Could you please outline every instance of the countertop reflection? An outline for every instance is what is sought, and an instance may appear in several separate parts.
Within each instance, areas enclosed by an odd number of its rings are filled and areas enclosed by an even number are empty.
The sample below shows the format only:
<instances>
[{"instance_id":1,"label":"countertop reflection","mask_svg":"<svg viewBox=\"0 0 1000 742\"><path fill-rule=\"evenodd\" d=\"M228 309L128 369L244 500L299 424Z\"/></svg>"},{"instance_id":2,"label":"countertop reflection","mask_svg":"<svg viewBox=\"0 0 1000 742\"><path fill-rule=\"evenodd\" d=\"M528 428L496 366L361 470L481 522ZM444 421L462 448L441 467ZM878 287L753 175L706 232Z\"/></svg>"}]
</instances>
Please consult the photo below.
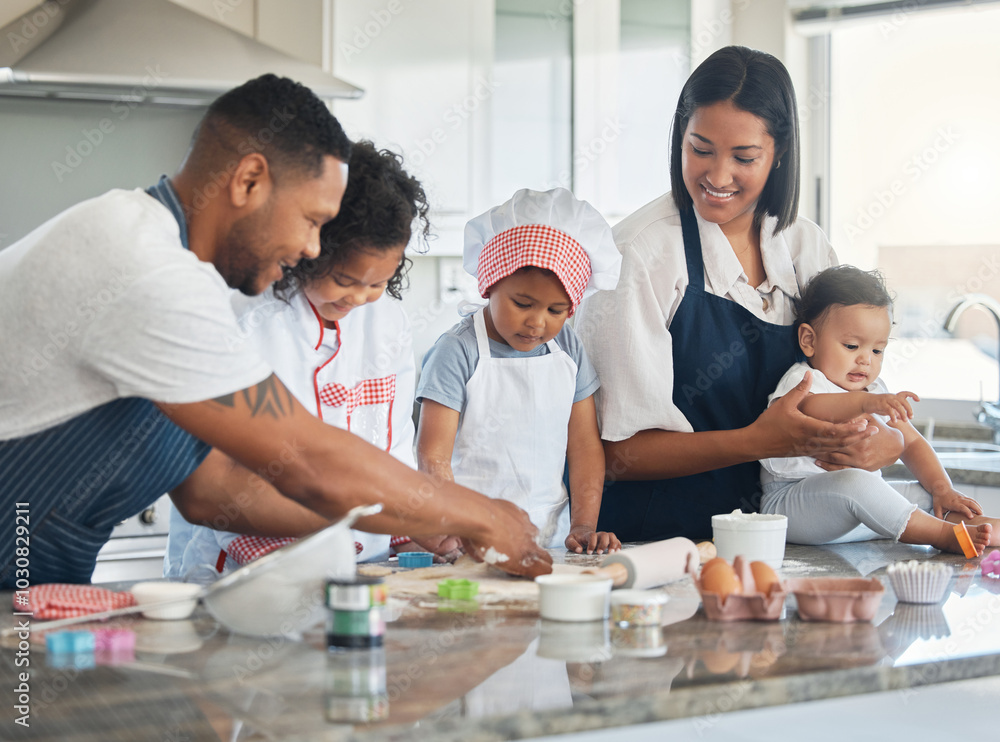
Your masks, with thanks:
<instances>
[{"instance_id":1,"label":"countertop reflection","mask_svg":"<svg viewBox=\"0 0 1000 742\"><path fill-rule=\"evenodd\" d=\"M231 634L200 610L188 621L159 622L129 618L115 623L136 630L135 661L117 665L55 666L37 635L30 649L30 728L5 722L4 739L187 742L197 740L512 739L685 717L709 717L732 710L887 690L1000 673L1000 634L995 623L1000 606L1000 580L979 575L977 562L920 548L878 541L825 547L787 546L782 576L863 576L880 578L888 587L873 621L846 625L800 621L790 595L780 622L707 622L689 578L667 586L670 599L662 628L624 630L606 623L564 624L540 620L533 600L485 605L424 600L394 601L384 649L328 653L320 626L300 640L252 638ZM938 605L897 604L885 577L885 567L898 559L932 559L952 563L956 569L948 597ZM0 686L13 693L20 679L16 641L0 650ZM591 564L602 558L555 553L558 561ZM12 625L13 616L3 615L3 626Z\"/></svg>"}]
</instances>

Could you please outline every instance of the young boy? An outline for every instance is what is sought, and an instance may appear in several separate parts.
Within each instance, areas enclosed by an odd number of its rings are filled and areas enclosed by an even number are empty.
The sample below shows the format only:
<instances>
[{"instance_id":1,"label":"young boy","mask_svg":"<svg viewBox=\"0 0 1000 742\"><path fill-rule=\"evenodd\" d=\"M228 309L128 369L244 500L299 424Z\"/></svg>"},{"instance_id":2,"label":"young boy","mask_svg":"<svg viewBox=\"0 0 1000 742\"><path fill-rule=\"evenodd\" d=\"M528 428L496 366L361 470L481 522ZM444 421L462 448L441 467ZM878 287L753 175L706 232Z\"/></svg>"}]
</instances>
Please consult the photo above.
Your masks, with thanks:
<instances>
[{"instance_id":1,"label":"young boy","mask_svg":"<svg viewBox=\"0 0 1000 742\"><path fill-rule=\"evenodd\" d=\"M470 221L465 230L464 266L478 281L479 291L490 303L446 332L426 355L416 396L422 405L417 436L417 459L420 470L523 507L540 530L540 545L599 554L621 548L613 533L596 531L605 474L604 454L598 431L593 395L600 383L574 331L564 324L585 296L617 285L621 259L606 221L590 204L576 199L568 190L559 188L544 192L520 190L507 202ZM568 462L569 496L562 480Z\"/></svg>"},{"instance_id":2,"label":"young boy","mask_svg":"<svg viewBox=\"0 0 1000 742\"><path fill-rule=\"evenodd\" d=\"M769 399L769 404L784 395L811 373L811 391L798 408L807 415L832 422L843 422L869 415L885 416L879 420L902 432L905 448L900 458L920 482L884 481L879 473L853 469L825 472L809 457L763 459L761 512L783 514L788 517L788 542L814 544L892 538L905 543L930 545L942 550L961 553L952 525L965 520L976 551L981 554L986 546L1000 544L1000 520L983 516L978 502L957 492L931 447L909 421L913 414L909 399L920 400L913 392L889 393L879 377L892 324L891 299L880 274L842 265L819 273L807 284L796 306L799 345L808 362L793 364Z\"/></svg>"}]
</instances>

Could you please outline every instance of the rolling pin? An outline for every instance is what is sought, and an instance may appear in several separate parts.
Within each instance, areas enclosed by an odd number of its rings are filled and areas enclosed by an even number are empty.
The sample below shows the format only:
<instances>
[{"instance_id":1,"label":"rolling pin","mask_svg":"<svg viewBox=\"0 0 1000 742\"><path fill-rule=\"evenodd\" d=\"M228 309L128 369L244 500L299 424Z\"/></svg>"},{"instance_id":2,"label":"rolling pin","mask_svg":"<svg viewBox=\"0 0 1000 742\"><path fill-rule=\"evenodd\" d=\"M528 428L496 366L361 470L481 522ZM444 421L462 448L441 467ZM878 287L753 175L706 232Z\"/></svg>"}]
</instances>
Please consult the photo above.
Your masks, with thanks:
<instances>
[{"instance_id":1,"label":"rolling pin","mask_svg":"<svg viewBox=\"0 0 1000 742\"><path fill-rule=\"evenodd\" d=\"M686 538L678 537L621 551L608 556L599 568L587 572L606 576L613 580L613 587L643 589L660 586L679 579L696 569L698 564L714 556L714 546L708 541L698 545Z\"/></svg>"}]
</instances>

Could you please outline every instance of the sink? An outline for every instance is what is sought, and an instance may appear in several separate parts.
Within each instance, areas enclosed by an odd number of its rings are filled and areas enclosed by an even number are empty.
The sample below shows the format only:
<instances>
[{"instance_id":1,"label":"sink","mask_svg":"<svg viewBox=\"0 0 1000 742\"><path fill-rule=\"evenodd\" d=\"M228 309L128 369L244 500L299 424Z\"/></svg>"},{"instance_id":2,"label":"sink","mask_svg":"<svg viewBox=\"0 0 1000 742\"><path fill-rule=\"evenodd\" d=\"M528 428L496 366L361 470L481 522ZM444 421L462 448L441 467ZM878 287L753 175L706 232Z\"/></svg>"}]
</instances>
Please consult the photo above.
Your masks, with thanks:
<instances>
[{"instance_id":1,"label":"sink","mask_svg":"<svg viewBox=\"0 0 1000 742\"><path fill-rule=\"evenodd\" d=\"M1000 445L990 443L982 441L962 441L936 440L931 442L933 448L939 455L946 454L995 454L1000 453Z\"/></svg>"},{"instance_id":2,"label":"sink","mask_svg":"<svg viewBox=\"0 0 1000 742\"><path fill-rule=\"evenodd\" d=\"M979 441L957 441L937 440L932 442L932 447L937 454L941 462L946 468L994 471L1000 471L1000 445Z\"/></svg>"}]
</instances>

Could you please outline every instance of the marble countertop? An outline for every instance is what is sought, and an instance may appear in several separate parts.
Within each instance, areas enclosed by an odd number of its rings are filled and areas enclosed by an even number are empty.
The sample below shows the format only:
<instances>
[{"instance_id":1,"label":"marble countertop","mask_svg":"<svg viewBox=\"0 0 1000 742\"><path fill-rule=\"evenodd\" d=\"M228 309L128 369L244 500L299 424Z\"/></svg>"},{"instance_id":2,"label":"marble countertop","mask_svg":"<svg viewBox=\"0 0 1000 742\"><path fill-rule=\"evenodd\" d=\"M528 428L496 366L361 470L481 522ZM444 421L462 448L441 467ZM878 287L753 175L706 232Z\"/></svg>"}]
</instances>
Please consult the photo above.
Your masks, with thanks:
<instances>
[{"instance_id":1,"label":"marble countertop","mask_svg":"<svg viewBox=\"0 0 1000 742\"><path fill-rule=\"evenodd\" d=\"M936 559L956 566L948 597L939 605L898 604L889 585L872 622L850 624L814 623L799 620L790 595L781 621L725 623L707 621L689 577L666 587L670 596L663 628L629 634L607 623L568 624L540 621L534 601L473 605L438 603L436 598L396 601L383 650L329 653L319 626L300 641L233 636L199 608L191 620L158 622L132 617L116 621L137 631L135 662L82 669L53 666L42 645L30 645L30 729L14 725L5 713L3 739L190 742L205 740L500 740L579 731L687 717L694 726L712 725L726 711L898 689L1000 673L1000 634L993 625L1000 608L1000 580L979 575L978 562L917 547L878 541L823 547L787 546L782 576L870 576L885 581L885 566L901 559ZM17 652L8 641L0 651L0 685L8 702L18 684ZM601 558L558 553L558 561L595 564ZM14 617L4 614L0 623L11 626Z\"/></svg>"}]
</instances>

